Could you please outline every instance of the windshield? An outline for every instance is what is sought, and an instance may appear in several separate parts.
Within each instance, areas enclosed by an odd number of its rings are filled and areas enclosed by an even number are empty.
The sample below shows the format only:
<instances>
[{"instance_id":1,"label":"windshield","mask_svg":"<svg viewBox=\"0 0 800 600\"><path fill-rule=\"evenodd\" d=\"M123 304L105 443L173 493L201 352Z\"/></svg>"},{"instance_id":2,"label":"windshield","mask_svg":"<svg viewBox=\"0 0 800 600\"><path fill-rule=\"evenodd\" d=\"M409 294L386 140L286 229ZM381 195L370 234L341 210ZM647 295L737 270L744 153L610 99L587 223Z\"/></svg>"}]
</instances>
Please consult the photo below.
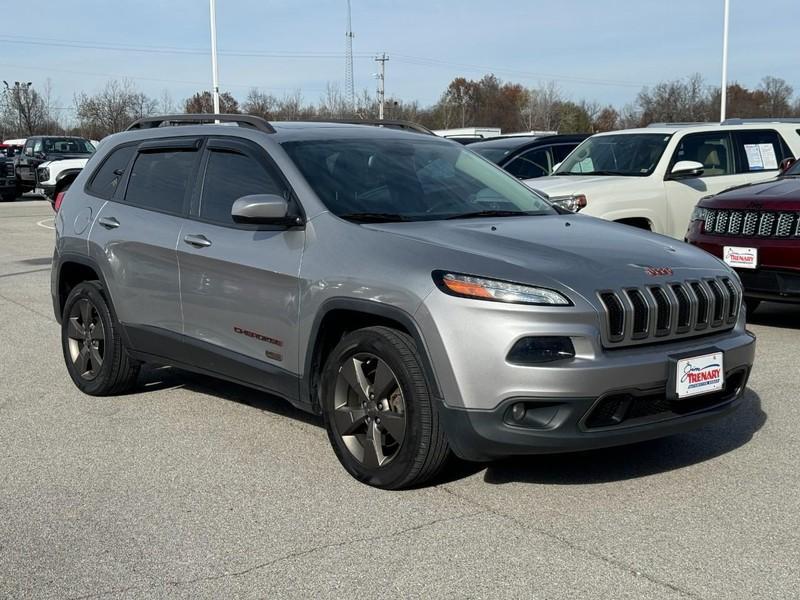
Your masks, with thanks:
<instances>
[{"instance_id":1,"label":"windshield","mask_svg":"<svg viewBox=\"0 0 800 600\"><path fill-rule=\"evenodd\" d=\"M559 175L602 175L647 176L651 174L659 162L672 135L666 134L644 134L626 134L594 136L587 139L566 159L554 174Z\"/></svg>"},{"instance_id":2,"label":"windshield","mask_svg":"<svg viewBox=\"0 0 800 600\"><path fill-rule=\"evenodd\" d=\"M511 176L458 145L420 135L401 138L375 138L336 140L315 140L286 142L282 145L315 192L331 212L341 217L357 221L414 221L465 218L555 214L554 209L541 197Z\"/></svg>"},{"instance_id":3,"label":"windshield","mask_svg":"<svg viewBox=\"0 0 800 600\"><path fill-rule=\"evenodd\" d=\"M95 152L95 148L89 141L79 138L44 138L42 151L48 154L91 154Z\"/></svg>"}]
</instances>

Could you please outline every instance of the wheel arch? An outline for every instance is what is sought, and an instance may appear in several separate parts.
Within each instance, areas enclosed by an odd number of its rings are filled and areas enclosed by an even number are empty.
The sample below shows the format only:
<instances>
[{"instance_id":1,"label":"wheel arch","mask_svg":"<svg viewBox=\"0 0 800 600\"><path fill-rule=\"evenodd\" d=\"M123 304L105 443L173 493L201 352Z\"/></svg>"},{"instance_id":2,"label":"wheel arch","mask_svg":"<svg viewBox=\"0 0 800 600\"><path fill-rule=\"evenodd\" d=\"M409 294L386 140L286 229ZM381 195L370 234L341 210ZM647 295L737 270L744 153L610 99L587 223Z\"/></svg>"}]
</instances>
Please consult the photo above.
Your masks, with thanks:
<instances>
[{"instance_id":1,"label":"wheel arch","mask_svg":"<svg viewBox=\"0 0 800 600\"><path fill-rule=\"evenodd\" d=\"M424 337L419 327L411 315L400 308L374 301L350 298L331 298L322 303L315 317L311 328L304 362L304 375L302 379L301 397L309 402L315 412L319 412L318 388L320 375L325 361L337 343L346 333L369 326L382 325L403 331L413 338L422 361L423 370L433 396L437 398L442 397Z\"/></svg>"},{"instance_id":2,"label":"wheel arch","mask_svg":"<svg viewBox=\"0 0 800 600\"><path fill-rule=\"evenodd\" d=\"M56 319L60 324L65 303L68 295L75 286L84 281L96 280L100 282L109 305L112 314L116 320L115 310L110 298L104 275L98 264L93 259L79 254L67 253L60 257L57 267L56 293L54 297L54 308Z\"/></svg>"}]
</instances>

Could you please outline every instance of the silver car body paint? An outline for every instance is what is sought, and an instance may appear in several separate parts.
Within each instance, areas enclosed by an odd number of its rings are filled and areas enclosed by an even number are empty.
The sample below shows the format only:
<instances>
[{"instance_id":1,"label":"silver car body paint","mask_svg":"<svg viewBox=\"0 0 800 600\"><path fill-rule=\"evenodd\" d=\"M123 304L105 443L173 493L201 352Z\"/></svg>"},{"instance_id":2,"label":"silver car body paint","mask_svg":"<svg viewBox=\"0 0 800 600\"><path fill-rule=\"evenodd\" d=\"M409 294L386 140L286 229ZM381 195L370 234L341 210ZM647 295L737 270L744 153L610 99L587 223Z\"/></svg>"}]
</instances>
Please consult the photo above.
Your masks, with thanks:
<instances>
[{"instance_id":1,"label":"silver car body paint","mask_svg":"<svg viewBox=\"0 0 800 600\"><path fill-rule=\"evenodd\" d=\"M743 310L731 326L695 336L668 336L640 347L635 345L609 350L602 341L603 311L597 292L707 277L728 277L740 291L737 275L713 256L667 237L581 215L562 215L358 225L331 214L280 145L283 141L314 135L342 138L375 135L412 139L419 134L334 124L275 124L278 134L221 125L169 127L122 133L108 138L75 181L58 216L56 256L85 255L99 268L120 322L169 330L305 378L320 313L332 302L343 299L394 308L416 325L445 407L491 411L510 398L598 398L617 389L647 389L666 385L673 354L700 351L712 346L725 351L725 370L751 367L755 340L746 331ZM225 136L250 140L264 149L285 176L303 207L305 227L276 231L244 231L153 212L94 197L84 191L90 176L107 154L122 143L164 137ZM556 289L570 299L574 306L530 306L453 297L438 290L431 276L437 269ZM511 365L505 358L513 344L524 336L568 336L576 349L575 358L538 366ZM95 223L80 235L71 229L75 213L91 207ZM214 245L199 250L182 242L186 234L206 235ZM648 267L673 269L670 277L658 278L646 273ZM121 226L110 230L99 223L102 217L115 217ZM53 296L58 311L58 271L53 269Z\"/></svg>"}]
</instances>

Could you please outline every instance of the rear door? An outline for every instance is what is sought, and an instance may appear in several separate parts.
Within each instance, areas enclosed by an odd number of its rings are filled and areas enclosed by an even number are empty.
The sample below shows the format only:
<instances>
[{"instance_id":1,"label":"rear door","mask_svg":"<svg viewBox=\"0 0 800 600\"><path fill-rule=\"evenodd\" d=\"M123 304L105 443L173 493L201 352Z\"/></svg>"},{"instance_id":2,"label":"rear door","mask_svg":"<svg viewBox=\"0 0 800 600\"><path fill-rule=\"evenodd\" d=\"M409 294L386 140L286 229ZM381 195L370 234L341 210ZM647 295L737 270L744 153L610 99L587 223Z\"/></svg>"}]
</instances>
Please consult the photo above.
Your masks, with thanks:
<instances>
[{"instance_id":1,"label":"rear door","mask_svg":"<svg viewBox=\"0 0 800 600\"><path fill-rule=\"evenodd\" d=\"M125 328L135 349L162 356L169 356L167 343L179 343L182 332L178 267L176 249L200 160L200 138L171 138L120 147L109 155L88 184L87 192L107 199L94 222L90 236L90 251L102 266L118 318Z\"/></svg>"},{"instance_id":2,"label":"rear door","mask_svg":"<svg viewBox=\"0 0 800 600\"><path fill-rule=\"evenodd\" d=\"M299 372L297 351L299 284L298 276L305 238L304 229L235 224L231 217L231 208L236 199L249 194L279 194L291 200L292 194L287 183L264 149L252 142L236 137L215 137L208 140L202 162L202 179L195 192L190 219L183 228L178 243L182 304L186 341L197 349L197 357L208 370L264 387L291 399L297 395L296 381L291 375Z\"/></svg>"}]
</instances>

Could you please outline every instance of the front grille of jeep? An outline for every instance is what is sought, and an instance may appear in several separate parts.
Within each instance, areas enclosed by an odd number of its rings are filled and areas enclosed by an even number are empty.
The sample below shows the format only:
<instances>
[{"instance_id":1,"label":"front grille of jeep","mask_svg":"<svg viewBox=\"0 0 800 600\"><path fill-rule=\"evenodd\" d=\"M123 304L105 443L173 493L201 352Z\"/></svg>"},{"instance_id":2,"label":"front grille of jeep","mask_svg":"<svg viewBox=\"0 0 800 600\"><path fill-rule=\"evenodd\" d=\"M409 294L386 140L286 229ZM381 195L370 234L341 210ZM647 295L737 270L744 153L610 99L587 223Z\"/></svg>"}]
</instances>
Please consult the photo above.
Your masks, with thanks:
<instances>
[{"instance_id":1,"label":"front grille of jeep","mask_svg":"<svg viewBox=\"0 0 800 600\"><path fill-rule=\"evenodd\" d=\"M620 347L716 333L733 327L737 320L742 298L742 293L738 283L729 277L718 277L650 285L641 287L599 291L598 295L603 311L604 328L603 341L606 347Z\"/></svg>"},{"instance_id":2,"label":"front grille of jeep","mask_svg":"<svg viewBox=\"0 0 800 600\"><path fill-rule=\"evenodd\" d=\"M800 237L800 213L791 212L718 209L707 209L703 230L705 234L732 236L772 238L795 238Z\"/></svg>"}]
</instances>

